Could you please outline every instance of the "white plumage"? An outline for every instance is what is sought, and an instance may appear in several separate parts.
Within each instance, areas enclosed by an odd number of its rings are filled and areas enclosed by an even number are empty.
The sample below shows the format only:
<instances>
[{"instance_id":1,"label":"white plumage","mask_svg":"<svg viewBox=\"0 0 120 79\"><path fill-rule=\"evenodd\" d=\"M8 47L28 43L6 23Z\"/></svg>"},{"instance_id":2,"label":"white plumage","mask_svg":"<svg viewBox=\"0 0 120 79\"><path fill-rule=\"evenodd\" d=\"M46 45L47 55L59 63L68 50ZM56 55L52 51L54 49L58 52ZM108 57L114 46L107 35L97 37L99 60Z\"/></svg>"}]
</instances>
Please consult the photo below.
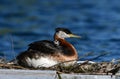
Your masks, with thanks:
<instances>
[{"instance_id":1,"label":"white plumage","mask_svg":"<svg viewBox=\"0 0 120 79\"><path fill-rule=\"evenodd\" d=\"M36 68L43 67L49 67L57 64L58 62L54 60L53 60L49 57L42 57L38 59L33 58L31 59L28 57L26 60L29 66L32 67Z\"/></svg>"}]
</instances>

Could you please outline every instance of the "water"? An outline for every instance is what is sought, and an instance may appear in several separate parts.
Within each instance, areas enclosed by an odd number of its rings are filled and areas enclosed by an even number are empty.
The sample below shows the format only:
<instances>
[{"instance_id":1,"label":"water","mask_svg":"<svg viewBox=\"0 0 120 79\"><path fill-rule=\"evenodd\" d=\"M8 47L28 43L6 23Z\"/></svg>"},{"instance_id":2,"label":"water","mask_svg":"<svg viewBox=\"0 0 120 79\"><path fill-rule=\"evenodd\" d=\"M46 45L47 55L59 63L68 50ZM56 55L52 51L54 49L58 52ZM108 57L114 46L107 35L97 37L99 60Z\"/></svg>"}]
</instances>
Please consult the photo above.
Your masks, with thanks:
<instances>
[{"instance_id":1,"label":"water","mask_svg":"<svg viewBox=\"0 0 120 79\"><path fill-rule=\"evenodd\" d=\"M110 61L114 58L115 59L120 59L120 25L120 4L119 6L120 0L0 0L0 54L1 56L5 56L8 60L10 60L14 58L14 54L16 56L22 51L26 50L28 44L34 41L46 39L53 40L54 29L57 27L64 27L68 28L73 32L77 34L82 36L82 38L80 39L66 39L70 42L75 46L78 52L79 56L80 57L87 53L91 52L93 54L91 54L87 57L80 59L83 60L95 58L94 61ZM102 54L104 55L98 58L96 57Z\"/></svg>"}]
</instances>

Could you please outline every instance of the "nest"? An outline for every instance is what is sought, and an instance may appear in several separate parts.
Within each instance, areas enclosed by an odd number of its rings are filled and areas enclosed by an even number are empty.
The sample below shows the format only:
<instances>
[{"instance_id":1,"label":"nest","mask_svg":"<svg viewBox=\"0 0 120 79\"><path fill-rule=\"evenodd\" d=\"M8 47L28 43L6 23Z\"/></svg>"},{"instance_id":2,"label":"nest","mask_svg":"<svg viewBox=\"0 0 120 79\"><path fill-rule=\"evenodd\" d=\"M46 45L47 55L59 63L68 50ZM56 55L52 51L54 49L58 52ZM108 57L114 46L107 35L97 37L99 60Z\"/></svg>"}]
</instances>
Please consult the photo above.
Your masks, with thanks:
<instances>
[{"instance_id":1,"label":"nest","mask_svg":"<svg viewBox=\"0 0 120 79\"><path fill-rule=\"evenodd\" d=\"M84 62L79 64L77 63L73 65L69 66L65 67L67 66L64 66L58 65L55 69L58 71L66 73L76 73L91 74L110 74L114 75L119 71L120 67L120 63L118 64L114 64L110 62L106 62L94 63L88 63L88 61L86 61Z\"/></svg>"},{"instance_id":2,"label":"nest","mask_svg":"<svg viewBox=\"0 0 120 79\"><path fill-rule=\"evenodd\" d=\"M40 70L55 70L62 73L76 73L91 74L109 74L114 75L119 71L120 67L120 63L118 62L119 63L107 62L93 63L89 63L89 61L85 61L82 63L76 63L72 65L66 66L63 65L63 63L58 64L54 66L46 68L45 67L35 68L26 68L19 65L13 64L4 63L0 63L0 68L3 69L24 69L37 70L35 69Z\"/></svg>"}]
</instances>

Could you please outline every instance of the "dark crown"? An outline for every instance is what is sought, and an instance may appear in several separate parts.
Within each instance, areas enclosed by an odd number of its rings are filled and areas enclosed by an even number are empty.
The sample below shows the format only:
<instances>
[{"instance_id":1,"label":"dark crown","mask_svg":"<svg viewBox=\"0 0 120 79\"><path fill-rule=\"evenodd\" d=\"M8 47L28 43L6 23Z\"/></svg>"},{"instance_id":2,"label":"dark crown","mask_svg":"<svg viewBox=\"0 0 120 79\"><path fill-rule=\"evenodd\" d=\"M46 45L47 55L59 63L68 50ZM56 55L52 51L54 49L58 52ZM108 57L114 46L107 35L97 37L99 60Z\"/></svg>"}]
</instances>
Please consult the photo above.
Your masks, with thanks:
<instances>
[{"instance_id":1,"label":"dark crown","mask_svg":"<svg viewBox=\"0 0 120 79\"><path fill-rule=\"evenodd\" d=\"M56 28L56 30L55 28L56 32L62 31L68 34L72 34L72 32L66 28Z\"/></svg>"}]
</instances>

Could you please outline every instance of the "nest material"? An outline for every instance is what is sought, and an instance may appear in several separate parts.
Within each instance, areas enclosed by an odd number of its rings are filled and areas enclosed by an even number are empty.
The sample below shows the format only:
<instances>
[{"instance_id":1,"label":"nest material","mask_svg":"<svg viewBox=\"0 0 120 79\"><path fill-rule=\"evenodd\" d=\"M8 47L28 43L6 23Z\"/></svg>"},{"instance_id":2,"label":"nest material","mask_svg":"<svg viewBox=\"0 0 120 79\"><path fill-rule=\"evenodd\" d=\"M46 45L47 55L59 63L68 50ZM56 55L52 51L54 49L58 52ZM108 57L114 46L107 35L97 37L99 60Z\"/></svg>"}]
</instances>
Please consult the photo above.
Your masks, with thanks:
<instances>
[{"instance_id":1,"label":"nest material","mask_svg":"<svg viewBox=\"0 0 120 79\"><path fill-rule=\"evenodd\" d=\"M67 66L57 66L56 69L61 72L68 73L77 73L92 74L113 74L113 75L117 73L118 72L120 68L120 64L115 64L107 62L95 63L91 63L86 62L79 64L75 64L71 66L65 67Z\"/></svg>"},{"instance_id":2,"label":"nest material","mask_svg":"<svg viewBox=\"0 0 120 79\"><path fill-rule=\"evenodd\" d=\"M47 68L43 67L37 68L35 69L44 70L55 70L59 72L66 73L76 73L91 74L113 74L114 75L119 71L120 67L120 63L115 64L111 62L107 62L93 63L88 63L88 61L86 61L82 63L75 63L74 65L66 66L65 66L62 64L61 63L51 67ZM1 69L32 69L32 70L35 68L25 68L21 66L14 64L1 63L0 66Z\"/></svg>"}]
</instances>

